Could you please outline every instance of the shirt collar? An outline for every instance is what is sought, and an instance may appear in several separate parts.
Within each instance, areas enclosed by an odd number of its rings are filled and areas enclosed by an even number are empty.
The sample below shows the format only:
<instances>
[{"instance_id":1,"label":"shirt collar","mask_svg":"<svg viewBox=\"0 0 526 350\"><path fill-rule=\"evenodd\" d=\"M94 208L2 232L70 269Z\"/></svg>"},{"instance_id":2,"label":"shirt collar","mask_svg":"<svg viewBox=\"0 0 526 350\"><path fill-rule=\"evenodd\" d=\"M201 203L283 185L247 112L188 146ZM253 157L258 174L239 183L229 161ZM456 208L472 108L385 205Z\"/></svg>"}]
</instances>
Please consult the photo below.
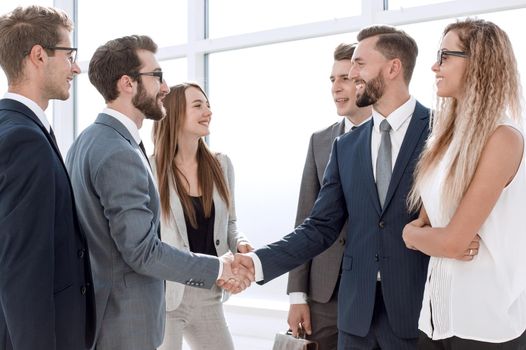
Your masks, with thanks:
<instances>
[{"instance_id":1,"label":"shirt collar","mask_svg":"<svg viewBox=\"0 0 526 350\"><path fill-rule=\"evenodd\" d=\"M382 120L387 119L393 131L395 131L399 129L409 117L411 117L413 113L416 106L416 100L412 95L408 100L385 118L373 108L372 113L373 120L374 124L373 126L376 132L379 132L379 126Z\"/></svg>"},{"instance_id":2,"label":"shirt collar","mask_svg":"<svg viewBox=\"0 0 526 350\"><path fill-rule=\"evenodd\" d=\"M352 121L348 119L350 118L344 117L344 130L345 132L349 132L352 128L353 127L357 127L362 125L371 119L370 118L370 117L366 119L361 123L357 125L352 122Z\"/></svg>"},{"instance_id":3,"label":"shirt collar","mask_svg":"<svg viewBox=\"0 0 526 350\"><path fill-rule=\"evenodd\" d=\"M22 95L16 93L8 92L4 94L4 98L14 100L19 102L23 104L29 108L38 118L48 132L50 132L50 124L46 116L44 111L37 103L30 99Z\"/></svg>"},{"instance_id":4,"label":"shirt collar","mask_svg":"<svg viewBox=\"0 0 526 350\"><path fill-rule=\"evenodd\" d=\"M140 136L139 131L136 125L130 118L123 114L113 109L109 108L105 108L102 112L113 117L123 124L132 136L136 143L139 144L141 143L141 139Z\"/></svg>"}]
</instances>

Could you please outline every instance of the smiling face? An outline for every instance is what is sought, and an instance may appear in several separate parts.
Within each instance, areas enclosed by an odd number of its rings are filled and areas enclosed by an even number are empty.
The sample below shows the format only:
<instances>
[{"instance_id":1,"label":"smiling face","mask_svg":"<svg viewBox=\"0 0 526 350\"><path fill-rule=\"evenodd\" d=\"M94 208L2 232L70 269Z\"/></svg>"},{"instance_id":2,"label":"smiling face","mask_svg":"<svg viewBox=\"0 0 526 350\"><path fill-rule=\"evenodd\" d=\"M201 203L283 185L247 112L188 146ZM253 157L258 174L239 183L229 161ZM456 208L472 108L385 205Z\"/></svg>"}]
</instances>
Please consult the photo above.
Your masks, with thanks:
<instances>
[{"instance_id":1,"label":"smiling face","mask_svg":"<svg viewBox=\"0 0 526 350\"><path fill-rule=\"evenodd\" d=\"M74 76L80 73L80 69L76 62L71 62L72 52L65 50L48 50L47 62L45 67L43 93L46 100L53 99L65 100L69 98L70 92L71 82ZM64 27L60 27L59 30L61 40L54 46L58 47L71 47L70 33Z\"/></svg>"},{"instance_id":2,"label":"smiling face","mask_svg":"<svg viewBox=\"0 0 526 350\"><path fill-rule=\"evenodd\" d=\"M332 85L331 91L337 110L337 115L348 117L355 114L358 109L356 105L356 84L350 79L348 77L352 64L350 59L348 60L335 60L333 66L330 78Z\"/></svg>"},{"instance_id":3,"label":"smiling face","mask_svg":"<svg viewBox=\"0 0 526 350\"><path fill-rule=\"evenodd\" d=\"M168 93L169 89L165 81L160 81L158 77L149 75L142 75L137 78L138 85L136 94L132 99L133 105L144 114L145 118L155 120L160 120L165 117L166 111L163 105L163 100ZM146 50L139 50L138 55L142 65L139 73L147 73L161 70L161 69L153 53Z\"/></svg>"},{"instance_id":4,"label":"smiling face","mask_svg":"<svg viewBox=\"0 0 526 350\"><path fill-rule=\"evenodd\" d=\"M440 97L452 97L457 99L461 98L465 88L465 75L467 64L467 58L443 54L442 59L442 64L435 62L431 69L435 73L436 79L437 95ZM460 52L464 51L461 46L458 34L454 30L450 30L443 38L440 49L443 50Z\"/></svg>"},{"instance_id":5,"label":"smiling face","mask_svg":"<svg viewBox=\"0 0 526 350\"><path fill-rule=\"evenodd\" d=\"M212 113L210 107L207 97L198 89L192 86L185 89L186 106L185 117L180 132L183 134L190 136L194 136L198 138L209 135L209 124L211 120Z\"/></svg>"},{"instance_id":6,"label":"smiling face","mask_svg":"<svg viewBox=\"0 0 526 350\"><path fill-rule=\"evenodd\" d=\"M363 107L376 104L384 94L385 90L385 80L383 75L383 71L389 61L375 48L378 37L370 37L359 42L353 55L353 64L348 76L353 80L356 85L356 106Z\"/></svg>"}]
</instances>

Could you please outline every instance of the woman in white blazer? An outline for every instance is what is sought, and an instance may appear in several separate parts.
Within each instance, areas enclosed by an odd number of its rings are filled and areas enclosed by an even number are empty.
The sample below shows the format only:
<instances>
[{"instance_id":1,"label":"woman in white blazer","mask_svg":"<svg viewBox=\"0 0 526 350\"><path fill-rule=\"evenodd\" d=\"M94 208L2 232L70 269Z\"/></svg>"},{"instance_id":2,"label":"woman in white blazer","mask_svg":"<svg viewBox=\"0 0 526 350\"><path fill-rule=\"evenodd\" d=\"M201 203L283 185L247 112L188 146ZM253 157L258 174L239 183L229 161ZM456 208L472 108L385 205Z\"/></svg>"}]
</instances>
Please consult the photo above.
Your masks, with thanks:
<instances>
[{"instance_id":1,"label":"woman in white blazer","mask_svg":"<svg viewBox=\"0 0 526 350\"><path fill-rule=\"evenodd\" d=\"M228 252L249 252L252 248L244 235L237 230L234 197L234 175L232 163L226 155L210 152L203 138L209 134L209 125L212 114L207 96L199 85L192 83L185 83L173 86L163 102L168 116L154 124L154 154L151 160L153 174L157 180L161 203L161 235L163 241L178 248L196 253L220 256ZM228 296L216 285L209 291L166 281L166 301L167 315L164 342L160 349L165 350L182 349L183 336L192 349L234 349L233 344L224 315L222 303Z\"/></svg>"}]
</instances>

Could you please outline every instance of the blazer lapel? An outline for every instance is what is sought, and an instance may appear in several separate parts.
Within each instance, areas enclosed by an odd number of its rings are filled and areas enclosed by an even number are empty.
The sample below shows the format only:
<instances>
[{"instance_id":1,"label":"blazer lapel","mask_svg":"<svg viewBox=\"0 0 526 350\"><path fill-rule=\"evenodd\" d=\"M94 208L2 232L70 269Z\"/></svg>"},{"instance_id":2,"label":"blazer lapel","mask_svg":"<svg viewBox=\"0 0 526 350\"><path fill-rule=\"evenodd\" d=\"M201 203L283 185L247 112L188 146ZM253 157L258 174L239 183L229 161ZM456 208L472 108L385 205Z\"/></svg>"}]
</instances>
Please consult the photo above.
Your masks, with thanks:
<instances>
[{"instance_id":1,"label":"blazer lapel","mask_svg":"<svg viewBox=\"0 0 526 350\"><path fill-rule=\"evenodd\" d=\"M221 198L215 186L214 185L213 194L213 200L215 213L214 222L214 241L228 239L227 235L222 236L222 228L226 226L225 221L228 217L228 215L225 215L226 208L225 204ZM218 251L217 252L218 255L222 255L222 252ZM227 247L229 242L225 242ZM218 247L216 244L216 251Z\"/></svg>"},{"instance_id":2,"label":"blazer lapel","mask_svg":"<svg viewBox=\"0 0 526 350\"><path fill-rule=\"evenodd\" d=\"M388 207L389 204L405 170L411 159L414 159L413 154L418 144L422 134L429 124L429 119L428 110L419 103L417 102L415 109L399 152L393 171L385 201L384 210Z\"/></svg>"},{"instance_id":3,"label":"blazer lapel","mask_svg":"<svg viewBox=\"0 0 526 350\"><path fill-rule=\"evenodd\" d=\"M365 170L364 173L366 177L365 182L367 184L367 188L370 195L370 198L379 216L381 213L381 206L378 198L378 194L374 177L372 165L371 150L371 143L373 127L373 120L371 117L371 120L367 122L368 123L362 127L366 128L365 133L365 142L360 142L360 146L362 150L359 154L360 160L358 166Z\"/></svg>"},{"instance_id":4,"label":"blazer lapel","mask_svg":"<svg viewBox=\"0 0 526 350\"><path fill-rule=\"evenodd\" d=\"M187 247L190 247L189 243L187 230L186 223L184 217L184 213L182 205L178 195L174 187L169 185L169 193L171 213L173 217L173 222L175 223L177 234L179 234L181 238L184 242ZM169 237L165 237L163 233L163 237L165 240L169 240Z\"/></svg>"}]
</instances>

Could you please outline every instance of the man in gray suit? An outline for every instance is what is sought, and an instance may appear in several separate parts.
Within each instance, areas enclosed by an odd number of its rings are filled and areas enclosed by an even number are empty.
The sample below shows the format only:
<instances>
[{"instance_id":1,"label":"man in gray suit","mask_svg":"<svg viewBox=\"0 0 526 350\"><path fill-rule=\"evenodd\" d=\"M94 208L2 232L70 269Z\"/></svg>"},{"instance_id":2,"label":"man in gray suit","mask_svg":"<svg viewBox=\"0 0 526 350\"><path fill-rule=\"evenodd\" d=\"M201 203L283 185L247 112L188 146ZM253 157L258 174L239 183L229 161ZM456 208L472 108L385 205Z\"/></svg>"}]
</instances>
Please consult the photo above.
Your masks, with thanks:
<instances>
[{"instance_id":1,"label":"man in gray suit","mask_svg":"<svg viewBox=\"0 0 526 350\"><path fill-rule=\"evenodd\" d=\"M320 350L336 349L338 340L337 317L337 294L341 263L344 249L346 226L341 232L338 240L327 250L310 261L300 266L289 273L287 291L291 302L287 323L295 336L301 327L307 334L307 338L318 342ZM320 190L325 169L328 162L332 144L335 138L359 126L371 116L371 106L357 107L355 102L356 86L348 77L351 66L351 59L356 45L342 43L334 50L334 61L330 78L332 86L331 91L338 115L344 117L341 121L333 124L327 128L314 133L311 137L301 183L295 226L299 226L308 217Z\"/></svg>"},{"instance_id":2,"label":"man in gray suit","mask_svg":"<svg viewBox=\"0 0 526 350\"><path fill-rule=\"evenodd\" d=\"M70 149L66 160L77 202L80 221L86 233L90 247L97 312L95 343L96 350L151 350L160 345L163 339L165 315L164 280L171 280L195 287L211 289L219 276L235 284L228 257L214 257L181 251L160 241L159 212L159 198L149 164L138 131L145 117L158 120L166 116L162 101L169 91L154 53L158 50L156 44L148 36L129 36L110 41L96 50L89 64L89 77L91 82L104 97L107 106L94 123L79 136ZM239 289L247 287L250 283L249 273L242 270L237 282Z\"/></svg>"}]
</instances>

